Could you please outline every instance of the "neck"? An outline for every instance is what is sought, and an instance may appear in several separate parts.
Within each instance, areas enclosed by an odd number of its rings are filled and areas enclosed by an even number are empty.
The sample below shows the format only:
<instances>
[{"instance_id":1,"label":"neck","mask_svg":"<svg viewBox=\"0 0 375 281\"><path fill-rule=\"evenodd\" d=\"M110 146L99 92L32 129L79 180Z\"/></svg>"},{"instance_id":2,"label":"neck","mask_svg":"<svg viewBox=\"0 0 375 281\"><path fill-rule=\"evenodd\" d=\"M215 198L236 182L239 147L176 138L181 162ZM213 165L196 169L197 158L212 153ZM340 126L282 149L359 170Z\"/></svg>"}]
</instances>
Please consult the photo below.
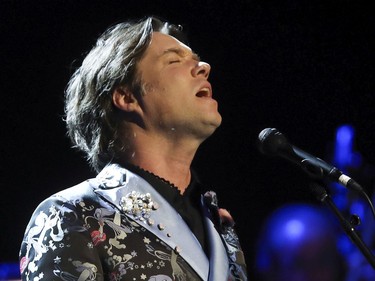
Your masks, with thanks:
<instances>
[{"instance_id":1,"label":"neck","mask_svg":"<svg viewBox=\"0 0 375 281\"><path fill-rule=\"evenodd\" d=\"M154 137L143 136L141 137L135 137L133 142L131 142L130 148L127 152L124 160L129 163L138 166L163 178L174 184L177 187L182 195L190 182L191 178L191 174L190 170L192 162L199 145L185 140L183 142L170 141Z\"/></svg>"},{"instance_id":2,"label":"neck","mask_svg":"<svg viewBox=\"0 0 375 281\"><path fill-rule=\"evenodd\" d=\"M177 161L173 161L176 159L164 160L166 161L156 160L155 161L148 159L147 161L143 161L138 159L133 159L133 161L129 161L130 163L150 172L166 180L171 183L179 190L182 195L190 183L191 179L190 165L186 165Z\"/></svg>"}]
</instances>

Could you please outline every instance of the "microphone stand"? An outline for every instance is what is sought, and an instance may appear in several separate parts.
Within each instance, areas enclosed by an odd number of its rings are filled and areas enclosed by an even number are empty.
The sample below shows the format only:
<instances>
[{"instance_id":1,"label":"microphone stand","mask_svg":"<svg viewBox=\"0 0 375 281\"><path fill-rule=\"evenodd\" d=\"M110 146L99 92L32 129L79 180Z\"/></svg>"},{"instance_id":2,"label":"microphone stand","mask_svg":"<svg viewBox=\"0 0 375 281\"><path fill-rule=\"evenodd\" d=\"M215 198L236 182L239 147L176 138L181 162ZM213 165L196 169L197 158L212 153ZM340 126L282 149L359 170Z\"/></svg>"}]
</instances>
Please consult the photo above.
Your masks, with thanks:
<instances>
[{"instance_id":1,"label":"microphone stand","mask_svg":"<svg viewBox=\"0 0 375 281\"><path fill-rule=\"evenodd\" d=\"M326 204L333 212L339 220L344 230L351 240L358 248L362 253L375 270L375 258L371 251L365 244L356 231L352 224L346 220L342 214L333 202L331 198L327 193L324 187L316 183L312 183L310 186L312 191L316 196L318 200Z\"/></svg>"}]
</instances>

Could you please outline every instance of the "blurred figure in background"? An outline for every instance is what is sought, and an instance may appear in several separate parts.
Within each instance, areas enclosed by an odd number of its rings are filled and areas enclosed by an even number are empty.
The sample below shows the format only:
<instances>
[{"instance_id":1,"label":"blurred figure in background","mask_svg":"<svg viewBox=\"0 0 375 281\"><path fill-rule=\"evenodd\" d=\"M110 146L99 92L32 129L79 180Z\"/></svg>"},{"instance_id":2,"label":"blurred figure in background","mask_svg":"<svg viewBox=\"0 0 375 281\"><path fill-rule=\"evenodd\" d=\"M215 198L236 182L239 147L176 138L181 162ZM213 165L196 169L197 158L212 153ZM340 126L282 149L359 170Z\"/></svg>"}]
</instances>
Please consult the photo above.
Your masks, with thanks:
<instances>
[{"instance_id":1,"label":"blurred figure in background","mask_svg":"<svg viewBox=\"0 0 375 281\"><path fill-rule=\"evenodd\" d=\"M346 174L350 176L361 185L374 205L375 199L374 193L375 187L375 167L356 149L356 130L351 124L343 124L336 129L333 145L330 145L329 152L327 157L333 165ZM352 215L357 215L360 219L361 224L355 227L356 231L362 239L364 244L370 249L374 251L375 247L375 220L368 201L364 198L363 194L345 189L339 184L334 182L327 184L330 194L333 200L342 213L344 217L348 218ZM375 280L375 271L369 262L358 248L341 228L336 230L337 234L338 247L345 257L347 266L348 267L345 281L371 281Z\"/></svg>"},{"instance_id":2,"label":"blurred figure in background","mask_svg":"<svg viewBox=\"0 0 375 281\"><path fill-rule=\"evenodd\" d=\"M305 203L289 203L275 210L266 220L260 233L257 246L256 261L256 269L262 281L341 281L345 280L346 268L344 260L337 247L336 238L336 228L334 219L329 211L323 207Z\"/></svg>"}]
</instances>

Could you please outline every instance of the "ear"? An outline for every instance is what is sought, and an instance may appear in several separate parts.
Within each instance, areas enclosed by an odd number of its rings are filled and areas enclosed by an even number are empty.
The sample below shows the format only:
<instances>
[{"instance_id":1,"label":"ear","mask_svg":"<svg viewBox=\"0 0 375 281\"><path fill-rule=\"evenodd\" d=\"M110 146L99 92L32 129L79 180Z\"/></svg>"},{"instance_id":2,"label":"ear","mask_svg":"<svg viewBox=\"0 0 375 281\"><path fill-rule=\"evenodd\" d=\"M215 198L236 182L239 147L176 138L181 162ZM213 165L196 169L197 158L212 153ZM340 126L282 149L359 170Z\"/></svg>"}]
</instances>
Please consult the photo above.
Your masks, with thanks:
<instances>
[{"instance_id":1,"label":"ear","mask_svg":"<svg viewBox=\"0 0 375 281\"><path fill-rule=\"evenodd\" d=\"M116 88L112 95L112 100L114 105L118 108L122 110L127 112L131 112L135 111L138 107L138 102L133 93L126 88L124 87L119 87L117 88Z\"/></svg>"}]
</instances>

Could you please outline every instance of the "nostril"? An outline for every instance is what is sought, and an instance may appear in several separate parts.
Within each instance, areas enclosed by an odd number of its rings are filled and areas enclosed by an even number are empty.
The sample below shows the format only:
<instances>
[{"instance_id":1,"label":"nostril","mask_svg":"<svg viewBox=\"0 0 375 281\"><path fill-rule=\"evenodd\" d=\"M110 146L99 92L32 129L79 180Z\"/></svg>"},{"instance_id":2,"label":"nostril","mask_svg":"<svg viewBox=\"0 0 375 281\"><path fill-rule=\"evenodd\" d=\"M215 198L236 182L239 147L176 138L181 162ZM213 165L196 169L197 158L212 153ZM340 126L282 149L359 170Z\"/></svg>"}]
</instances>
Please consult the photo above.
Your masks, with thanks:
<instances>
[{"instance_id":1,"label":"nostril","mask_svg":"<svg viewBox=\"0 0 375 281\"><path fill-rule=\"evenodd\" d=\"M207 71L204 69L200 69L202 70L198 71L198 75L207 75Z\"/></svg>"},{"instance_id":2,"label":"nostril","mask_svg":"<svg viewBox=\"0 0 375 281\"><path fill-rule=\"evenodd\" d=\"M202 75L207 78L210 72L210 65L204 62L198 62L198 63L195 68L195 70L194 72L196 76L198 76Z\"/></svg>"}]
</instances>

